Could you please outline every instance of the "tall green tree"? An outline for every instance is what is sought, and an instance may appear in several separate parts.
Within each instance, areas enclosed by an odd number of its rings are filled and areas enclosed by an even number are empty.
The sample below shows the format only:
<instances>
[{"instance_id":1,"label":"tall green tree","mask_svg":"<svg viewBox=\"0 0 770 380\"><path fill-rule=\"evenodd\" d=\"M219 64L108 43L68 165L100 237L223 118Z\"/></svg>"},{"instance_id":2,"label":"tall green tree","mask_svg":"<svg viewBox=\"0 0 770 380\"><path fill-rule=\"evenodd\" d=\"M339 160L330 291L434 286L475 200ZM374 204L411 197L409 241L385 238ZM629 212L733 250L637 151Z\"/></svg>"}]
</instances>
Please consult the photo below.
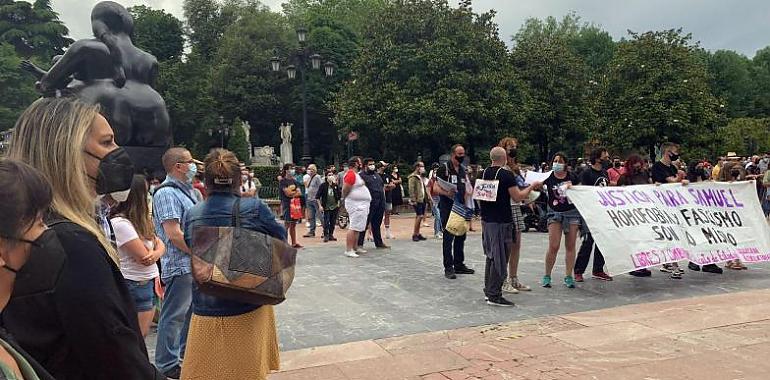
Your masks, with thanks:
<instances>
[{"instance_id":1,"label":"tall green tree","mask_svg":"<svg viewBox=\"0 0 770 380\"><path fill-rule=\"evenodd\" d=\"M596 122L591 95L597 90L597 82L592 79L591 69L572 44L579 35L581 27L574 16L569 15L561 20L550 17L544 20L528 19L513 39L514 46L511 52L511 61L516 71L529 86L532 99L531 110L527 119L527 140L537 147L537 159L548 160L555 151L562 150L574 157L583 155L583 143L587 140L590 128ZM592 49L581 49L587 56Z\"/></svg>"},{"instance_id":2,"label":"tall green tree","mask_svg":"<svg viewBox=\"0 0 770 380\"><path fill-rule=\"evenodd\" d=\"M738 118L730 121L728 125L719 129L719 134L722 138L723 145L721 146L720 153L735 152L739 155L744 156L750 156L762 152L770 151L770 119L766 118Z\"/></svg>"},{"instance_id":3,"label":"tall green tree","mask_svg":"<svg viewBox=\"0 0 770 380\"><path fill-rule=\"evenodd\" d=\"M127 8L134 20L134 26L133 43L138 47L152 54L160 61L176 60L181 58L184 46L184 41L182 23L179 19L161 9L155 9L142 5Z\"/></svg>"},{"instance_id":4,"label":"tall green tree","mask_svg":"<svg viewBox=\"0 0 770 380\"><path fill-rule=\"evenodd\" d=\"M770 117L770 45L758 51L752 60L751 76L751 82L753 83L752 96L752 106L751 115L757 117Z\"/></svg>"},{"instance_id":5,"label":"tall green tree","mask_svg":"<svg viewBox=\"0 0 770 380\"><path fill-rule=\"evenodd\" d=\"M275 73L271 71L270 59L276 54L284 57L296 49L294 32L285 21L283 16L264 7L248 7L242 9L236 22L229 27L221 38L219 47L213 59L210 94L215 101L217 111L228 119L240 118L248 121L252 126L252 140L255 144L276 146L279 142L278 126L282 122L287 121L291 114L290 103L290 95L293 84L289 81L285 72ZM294 138L295 142L302 139Z\"/></svg>"},{"instance_id":6,"label":"tall green tree","mask_svg":"<svg viewBox=\"0 0 770 380\"><path fill-rule=\"evenodd\" d=\"M714 156L716 147L716 130L724 121L719 100L711 94L705 61L698 57L698 45L692 41L691 35L685 34L680 29L640 33L630 33L630 39L620 43L616 54L610 65L606 78L602 81L606 132L602 137L604 142L619 149L643 149L654 155L657 144L667 141L685 143L684 152L691 157Z\"/></svg>"},{"instance_id":7,"label":"tall green tree","mask_svg":"<svg viewBox=\"0 0 770 380\"><path fill-rule=\"evenodd\" d=\"M362 35L368 25L372 23L375 19L373 16L384 9L386 5L393 3L393 0L288 0L282 4L283 12L288 18L291 25L295 27L300 26L305 26L313 24L317 19L336 20L339 24L344 25L358 35Z\"/></svg>"},{"instance_id":8,"label":"tall green tree","mask_svg":"<svg viewBox=\"0 0 770 380\"><path fill-rule=\"evenodd\" d=\"M751 76L752 63L748 58L733 51L725 50L719 50L707 56L708 62L708 69L711 89L713 94L724 102L726 115L731 118L745 117L751 113L752 103L752 86Z\"/></svg>"},{"instance_id":9,"label":"tall green tree","mask_svg":"<svg viewBox=\"0 0 770 380\"><path fill-rule=\"evenodd\" d=\"M63 54L65 48L75 41L68 37L68 30L59 19L57 13L53 11L49 0L36 0L32 3L25 1L0 0L0 42L5 42L13 45L18 55L25 59L37 57L46 62L50 60L54 55Z\"/></svg>"},{"instance_id":10,"label":"tall green tree","mask_svg":"<svg viewBox=\"0 0 770 380\"><path fill-rule=\"evenodd\" d=\"M421 1L401 0L388 5L365 30L359 55L353 64L353 79L345 85L334 102L335 120L342 132L357 131L362 152L390 159L402 158L411 161L419 154L436 159L453 143L462 142L473 152L474 147L487 147L504 134L519 130L524 120L527 98L525 86L517 79L507 58L507 49L499 38L497 27L492 21L495 13L476 14L467 3L453 9L443 0ZM423 151L421 147L430 147L430 151Z\"/></svg>"},{"instance_id":11,"label":"tall green tree","mask_svg":"<svg viewBox=\"0 0 770 380\"><path fill-rule=\"evenodd\" d=\"M38 97L34 89L34 82L29 75L19 70L19 66L21 59L17 54L14 47L7 43L0 43L0 89L0 131L12 128L21 112L33 101Z\"/></svg>"}]
</instances>

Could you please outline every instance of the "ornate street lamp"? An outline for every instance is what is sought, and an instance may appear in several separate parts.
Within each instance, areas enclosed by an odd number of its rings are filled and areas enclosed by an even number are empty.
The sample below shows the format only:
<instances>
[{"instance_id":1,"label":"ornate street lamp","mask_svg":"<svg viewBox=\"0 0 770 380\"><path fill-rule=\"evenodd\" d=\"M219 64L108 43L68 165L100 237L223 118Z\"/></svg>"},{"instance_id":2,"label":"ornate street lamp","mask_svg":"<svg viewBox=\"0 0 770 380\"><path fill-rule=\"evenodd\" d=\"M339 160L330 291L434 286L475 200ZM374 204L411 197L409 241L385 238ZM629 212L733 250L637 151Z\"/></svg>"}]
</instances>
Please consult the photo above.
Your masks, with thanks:
<instances>
[{"instance_id":1,"label":"ornate street lamp","mask_svg":"<svg viewBox=\"0 0 770 380\"><path fill-rule=\"evenodd\" d=\"M287 74L289 79L295 79L296 77L296 68L294 65L291 65L287 66Z\"/></svg>"},{"instance_id":2,"label":"ornate street lamp","mask_svg":"<svg viewBox=\"0 0 770 380\"><path fill-rule=\"evenodd\" d=\"M296 31L298 39L298 40L300 43L304 43L306 42L307 34L307 29L303 27L298 27Z\"/></svg>"},{"instance_id":3,"label":"ornate street lamp","mask_svg":"<svg viewBox=\"0 0 770 380\"><path fill-rule=\"evenodd\" d=\"M307 123L307 94L305 74L308 67L313 70L320 70L323 65L325 77L330 77L334 74L335 64L328 61L322 65L322 56L316 53L312 53L306 45L308 30L300 26L296 31L299 42L301 47L289 57L288 61L291 63L286 69L287 76L291 80L295 79L299 70L302 89L301 95L302 99L303 142L302 157L301 159L305 165L309 164L312 160L310 149L309 129ZM270 58L271 70L275 72L280 71L280 65L281 59L277 55Z\"/></svg>"},{"instance_id":4,"label":"ornate street lamp","mask_svg":"<svg viewBox=\"0 0 770 380\"><path fill-rule=\"evenodd\" d=\"M325 73L327 77L331 77L334 73L334 70L335 66L332 62L328 61L324 64L324 67Z\"/></svg>"},{"instance_id":5,"label":"ornate street lamp","mask_svg":"<svg viewBox=\"0 0 770 380\"><path fill-rule=\"evenodd\" d=\"M321 62L321 55L317 54L312 54L310 57L312 67L314 70L318 70L320 68Z\"/></svg>"},{"instance_id":6,"label":"ornate street lamp","mask_svg":"<svg viewBox=\"0 0 770 380\"><path fill-rule=\"evenodd\" d=\"M274 56L270 59L271 65L271 67L273 72L278 72L280 69L280 58L276 56Z\"/></svg>"}]
</instances>

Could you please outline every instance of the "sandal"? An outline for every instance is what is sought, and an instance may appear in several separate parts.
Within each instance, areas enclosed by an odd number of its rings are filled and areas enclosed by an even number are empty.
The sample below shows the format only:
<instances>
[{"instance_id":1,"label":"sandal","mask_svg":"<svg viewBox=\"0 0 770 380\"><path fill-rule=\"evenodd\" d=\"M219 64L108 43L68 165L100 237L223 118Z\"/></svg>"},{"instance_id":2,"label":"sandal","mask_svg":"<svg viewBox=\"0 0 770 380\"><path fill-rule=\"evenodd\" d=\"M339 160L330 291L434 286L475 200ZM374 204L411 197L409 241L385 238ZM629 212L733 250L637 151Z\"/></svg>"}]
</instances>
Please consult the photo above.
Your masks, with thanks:
<instances>
[{"instance_id":1,"label":"sandal","mask_svg":"<svg viewBox=\"0 0 770 380\"><path fill-rule=\"evenodd\" d=\"M730 269L737 270L747 270L748 268L739 260L730 260L732 261L728 261L726 267Z\"/></svg>"}]
</instances>

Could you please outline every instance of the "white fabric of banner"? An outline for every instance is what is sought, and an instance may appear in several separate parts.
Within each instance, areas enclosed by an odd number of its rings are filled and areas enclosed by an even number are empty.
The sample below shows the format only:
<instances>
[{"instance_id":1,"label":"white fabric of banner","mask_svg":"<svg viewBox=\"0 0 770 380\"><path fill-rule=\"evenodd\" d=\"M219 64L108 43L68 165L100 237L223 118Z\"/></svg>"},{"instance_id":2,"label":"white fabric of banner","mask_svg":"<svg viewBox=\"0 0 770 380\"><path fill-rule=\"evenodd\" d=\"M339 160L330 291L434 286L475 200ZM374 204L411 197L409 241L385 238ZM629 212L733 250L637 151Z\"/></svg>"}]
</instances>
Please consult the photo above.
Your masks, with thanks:
<instances>
[{"instance_id":1,"label":"white fabric of banner","mask_svg":"<svg viewBox=\"0 0 770 380\"><path fill-rule=\"evenodd\" d=\"M644 185L621 187L605 187L575 186L568 190L567 195L584 218L597 245L605 257L607 271L613 275L663 264L687 260L703 265L739 259L747 263L770 261L770 231L759 202L754 181L729 183L717 182L694 183L684 186L680 184Z\"/></svg>"}]
</instances>

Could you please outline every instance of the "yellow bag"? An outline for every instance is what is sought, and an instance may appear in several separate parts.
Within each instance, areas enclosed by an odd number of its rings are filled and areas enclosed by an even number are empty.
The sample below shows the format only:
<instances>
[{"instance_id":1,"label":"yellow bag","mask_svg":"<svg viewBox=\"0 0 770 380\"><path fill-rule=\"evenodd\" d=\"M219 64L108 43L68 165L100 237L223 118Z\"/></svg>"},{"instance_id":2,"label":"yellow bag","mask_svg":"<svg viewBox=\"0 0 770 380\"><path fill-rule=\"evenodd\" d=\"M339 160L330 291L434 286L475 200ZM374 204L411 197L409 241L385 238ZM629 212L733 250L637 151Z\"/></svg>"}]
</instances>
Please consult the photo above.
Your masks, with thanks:
<instances>
[{"instance_id":1,"label":"yellow bag","mask_svg":"<svg viewBox=\"0 0 770 380\"><path fill-rule=\"evenodd\" d=\"M450 214L445 230L451 234L455 236L462 236L466 234L469 228L469 224L464 217L454 211L450 213Z\"/></svg>"}]
</instances>

